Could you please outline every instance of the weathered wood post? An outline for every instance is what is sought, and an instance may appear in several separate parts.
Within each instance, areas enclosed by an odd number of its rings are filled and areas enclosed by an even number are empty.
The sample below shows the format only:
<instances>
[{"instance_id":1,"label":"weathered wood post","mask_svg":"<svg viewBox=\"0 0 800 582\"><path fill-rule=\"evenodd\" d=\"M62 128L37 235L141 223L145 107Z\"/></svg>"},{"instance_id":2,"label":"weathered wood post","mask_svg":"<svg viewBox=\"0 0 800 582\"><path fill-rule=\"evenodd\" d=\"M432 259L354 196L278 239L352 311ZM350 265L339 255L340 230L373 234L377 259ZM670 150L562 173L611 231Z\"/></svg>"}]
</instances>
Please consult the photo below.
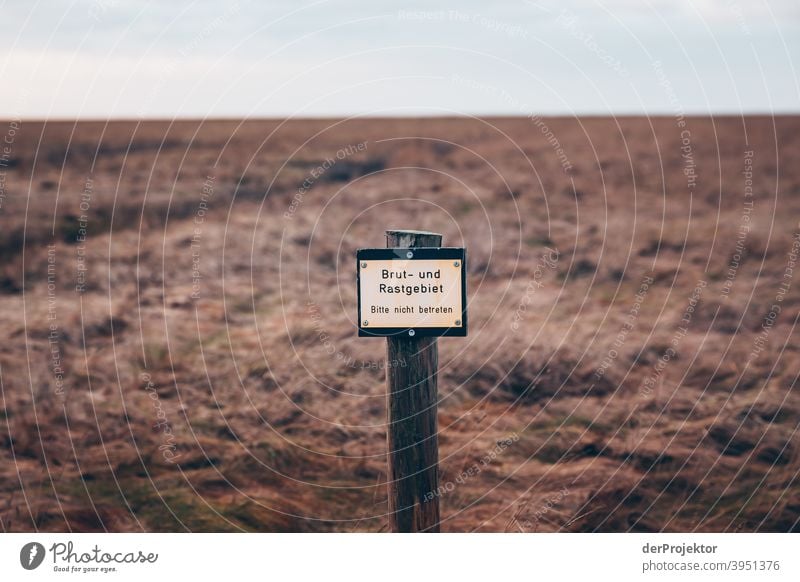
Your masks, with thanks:
<instances>
[{"instance_id":1,"label":"weathered wood post","mask_svg":"<svg viewBox=\"0 0 800 582\"><path fill-rule=\"evenodd\" d=\"M438 455L437 392L438 350L437 337L413 337L398 334L387 338L388 490L391 532L439 532ZM442 235L428 232L389 229L386 233L386 246L392 248L441 247Z\"/></svg>"},{"instance_id":2,"label":"weathered wood post","mask_svg":"<svg viewBox=\"0 0 800 582\"><path fill-rule=\"evenodd\" d=\"M387 230L385 248L365 248L356 251L358 302L358 337L387 338L387 390L388 492L391 532L436 532L440 531L437 416L438 336L463 337L467 336L466 248L441 247L441 234L408 230Z\"/></svg>"}]
</instances>

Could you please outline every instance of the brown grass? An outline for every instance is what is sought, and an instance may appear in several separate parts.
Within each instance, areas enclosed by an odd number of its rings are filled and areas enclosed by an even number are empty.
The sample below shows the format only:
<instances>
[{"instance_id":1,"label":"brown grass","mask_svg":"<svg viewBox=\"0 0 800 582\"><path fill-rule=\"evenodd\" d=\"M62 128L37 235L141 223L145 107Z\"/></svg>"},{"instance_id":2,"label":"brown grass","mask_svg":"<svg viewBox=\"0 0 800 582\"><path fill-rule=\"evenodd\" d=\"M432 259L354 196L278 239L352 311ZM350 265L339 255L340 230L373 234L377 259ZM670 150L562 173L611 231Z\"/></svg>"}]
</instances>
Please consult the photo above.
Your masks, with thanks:
<instances>
[{"instance_id":1,"label":"brown grass","mask_svg":"<svg viewBox=\"0 0 800 582\"><path fill-rule=\"evenodd\" d=\"M800 280L777 299L800 214L800 118L687 119L699 182L690 194L675 119L546 119L574 168L569 176L542 132L528 119L191 122L23 123L14 143L0 214L0 405L0 522L4 531L382 531L386 526L383 341L355 337L354 255L356 248L382 246L385 227L439 230L449 246L466 246L469 253L470 336L440 340L440 478L454 487L441 495L444 531L797 531L800 517L800 466L797 317L800 312ZM744 209L744 150L753 150L753 211L729 294L724 292ZM299 187L336 150L366 141L366 145L317 177L286 218ZM646 277L654 279L630 328L614 346ZM81 192L91 189L85 248L81 244ZM706 282L684 334L681 322L699 280ZM214 187L202 225L195 220L208 176ZM86 250L86 291L75 292L78 263ZM64 395L58 393L53 371L53 348L63 367ZM776 302L782 308L761 344L762 325ZM53 249L52 300L48 301L48 244ZM555 266L541 266L547 247L559 251ZM502 442L512 443L483 466L480 461ZM674 341L675 352L659 375L654 372ZM600 378L595 372L612 349L617 350ZM202 279L193 288L193 257ZM174 443L175 463L164 457ZM477 462L477 475L462 477Z\"/></svg>"}]
</instances>

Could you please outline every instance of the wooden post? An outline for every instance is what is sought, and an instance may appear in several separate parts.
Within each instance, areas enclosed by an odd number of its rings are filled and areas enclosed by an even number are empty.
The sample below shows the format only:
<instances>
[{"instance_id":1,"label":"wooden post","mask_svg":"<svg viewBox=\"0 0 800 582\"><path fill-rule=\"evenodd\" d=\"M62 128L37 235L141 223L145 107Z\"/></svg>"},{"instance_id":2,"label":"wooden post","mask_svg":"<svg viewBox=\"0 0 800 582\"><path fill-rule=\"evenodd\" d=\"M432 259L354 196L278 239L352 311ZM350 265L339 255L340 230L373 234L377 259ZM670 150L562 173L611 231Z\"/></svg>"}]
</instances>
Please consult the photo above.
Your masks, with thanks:
<instances>
[{"instance_id":1,"label":"wooden post","mask_svg":"<svg viewBox=\"0 0 800 582\"><path fill-rule=\"evenodd\" d=\"M388 490L391 532L439 532L438 459L437 389L438 351L437 337L398 336L387 337L388 476ZM387 230L386 235L387 248L441 247L442 236L435 233L403 230Z\"/></svg>"}]
</instances>

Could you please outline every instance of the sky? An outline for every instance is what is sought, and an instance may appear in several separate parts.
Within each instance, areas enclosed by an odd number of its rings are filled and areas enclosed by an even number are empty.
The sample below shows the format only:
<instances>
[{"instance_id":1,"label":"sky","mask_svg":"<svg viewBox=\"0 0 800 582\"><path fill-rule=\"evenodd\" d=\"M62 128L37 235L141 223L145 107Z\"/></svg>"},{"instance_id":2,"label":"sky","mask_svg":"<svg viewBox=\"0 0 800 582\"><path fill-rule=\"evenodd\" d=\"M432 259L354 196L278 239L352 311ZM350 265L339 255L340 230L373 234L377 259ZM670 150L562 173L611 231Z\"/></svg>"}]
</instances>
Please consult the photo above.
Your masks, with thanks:
<instances>
[{"instance_id":1,"label":"sky","mask_svg":"<svg viewBox=\"0 0 800 582\"><path fill-rule=\"evenodd\" d=\"M793 0L463 0L459 2L354 0L127 1L123 0L0 0L0 118L99 118L404 116L427 115L567 115L800 113L800 2Z\"/></svg>"}]
</instances>

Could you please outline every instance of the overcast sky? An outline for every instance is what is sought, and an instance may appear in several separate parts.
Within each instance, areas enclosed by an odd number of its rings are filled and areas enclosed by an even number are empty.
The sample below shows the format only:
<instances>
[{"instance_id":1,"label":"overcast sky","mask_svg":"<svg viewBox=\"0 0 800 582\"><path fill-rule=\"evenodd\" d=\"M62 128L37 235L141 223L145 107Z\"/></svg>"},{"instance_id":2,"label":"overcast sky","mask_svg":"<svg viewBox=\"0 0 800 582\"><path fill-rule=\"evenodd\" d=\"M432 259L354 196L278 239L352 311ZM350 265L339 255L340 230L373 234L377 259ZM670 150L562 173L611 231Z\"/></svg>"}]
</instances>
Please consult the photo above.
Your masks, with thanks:
<instances>
[{"instance_id":1,"label":"overcast sky","mask_svg":"<svg viewBox=\"0 0 800 582\"><path fill-rule=\"evenodd\" d=\"M582 114L800 112L800 0L549 0L427 2L347 0L134 1L130 0L0 0L0 117L73 118L139 117L300 116L459 114Z\"/></svg>"}]
</instances>

